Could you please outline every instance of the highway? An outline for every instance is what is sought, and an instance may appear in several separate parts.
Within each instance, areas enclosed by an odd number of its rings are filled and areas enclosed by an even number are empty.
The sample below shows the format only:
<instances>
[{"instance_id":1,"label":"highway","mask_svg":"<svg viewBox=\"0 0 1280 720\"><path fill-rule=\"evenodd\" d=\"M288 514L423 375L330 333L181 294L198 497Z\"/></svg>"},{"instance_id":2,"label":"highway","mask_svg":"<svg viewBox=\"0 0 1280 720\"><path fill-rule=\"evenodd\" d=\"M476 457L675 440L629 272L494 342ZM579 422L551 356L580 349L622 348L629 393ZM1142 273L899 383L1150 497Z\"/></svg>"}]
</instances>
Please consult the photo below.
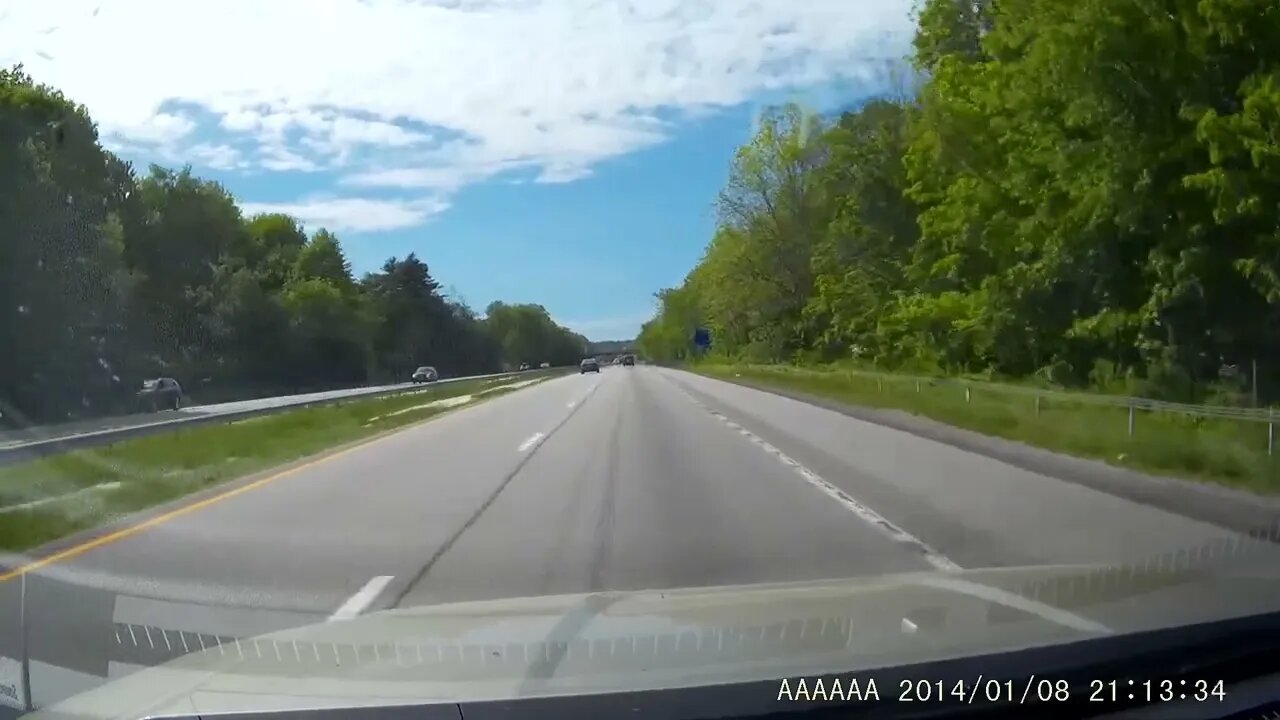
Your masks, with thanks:
<instances>
[{"instance_id":1,"label":"highway","mask_svg":"<svg viewBox=\"0 0 1280 720\"><path fill-rule=\"evenodd\" d=\"M0 463L19 462L29 459L37 448L56 446L61 449L89 446L121 437L126 433L135 436L152 432L164 432L178 425L196 422L214 421L218 418L262 414L294 407L411 390L428 386L406 382L379 386L367 386L199 405L184 406L179 409L101 417L48 425L33 425L0 432ZM432 384L439 384L505 376L511 372L443 379Z\"/></svg>"},{"instance_id":2,"label":"highway","mask_svg":"<svg viewBox=\"0 0 1280 720\"><path fill-rule=\"evenodd\" d=\"M963 450L780 396L667 368L607 367L599 374L560 376L304 465L146 527L0 582L0 657L21 655L20 609L25 592L33 697L40 706L204 644L393 607L516 596L784 581L979 567L1131 561L1227 538L1230 531Z\"/></svg>"}]
</instances>

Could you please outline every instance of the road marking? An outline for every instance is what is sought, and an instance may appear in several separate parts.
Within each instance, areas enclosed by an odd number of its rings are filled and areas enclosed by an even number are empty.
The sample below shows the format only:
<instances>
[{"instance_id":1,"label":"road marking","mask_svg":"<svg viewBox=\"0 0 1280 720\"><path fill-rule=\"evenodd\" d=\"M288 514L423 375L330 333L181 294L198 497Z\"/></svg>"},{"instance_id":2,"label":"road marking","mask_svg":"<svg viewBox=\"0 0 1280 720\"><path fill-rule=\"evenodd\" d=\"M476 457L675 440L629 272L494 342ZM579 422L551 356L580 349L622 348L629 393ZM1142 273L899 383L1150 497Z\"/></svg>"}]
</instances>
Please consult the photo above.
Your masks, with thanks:
<instances>
[{"instance_id":1,"label":"road marking","mask_svg":"<svg viewBox=\"0 0 1280 720\"><path fill-rule=\"evenodd\" d=\"M190 513L213 505L281 479L304 471L365 448L377 442L391 438L416 426L409 425L386 435L371 438L345 449L303 463L230 490L149 518L138 523L104 535L33 561L9 571L0 571L0 583L10 580L58 562L76 557L92 550L132 536L142 531Z\"/></svg>"},{"instance_id":2,"label":"road marking","mask_svg":"<svg viewBox=\"0 0 1280 720\"><path fill-rule=\"evenodd\" d=\"M518 448L518 452L525 452L536 446L545 436L543 432L536 432L522 443Z\"/></svg>"},{"instance_id":3,"label":"road marking","mask_svg":"<svg viewBox=\"0 0 1280 720\"><path fill-rule=\"evenodd\" d=\"M677 384L677 388L691 402L771 455L851 512L900 544L912 546L923 555L925 560L938 570L953 572L962 569L957 564L919 539L897 526L782 451L718 411L711 408L699 401Z\"/></svg>"},{"instance_id":4,"label":"road marking","mask_svg":"<svg viewBox=\"0 0 1280 720\"><path fill-rule=\"evenodd\" d=\"M473 396L469 394L465 395L457 396L435 400L424 404L417 405L391 412L384 416L379 416L370 420L369 422L386 417L391 417L424 409L428 409L436 407L449 408L467 404L473 400Z\"/></svg>"},{"instance_id":5,"label":"road marking","mask_svg":"<svg viewBox=\"0 0 1280 720\"><path fill-rule=\"evenodd\" d=\"M571 409L577 404L576 401L569 401L566 406L567 408Z\"/></svg>"},{"instance_id":6,"label":"road marking","mask_svg":"<svg viewBox=\"0 0 1280 720\"><path fill-rule=\"evenodd\" d=\"M329 621L345 620L356 617L368 607L386 587L394 576L376 576L370 580L358 591L353 595L328 618Z\"/></svg>"}]
</instances>

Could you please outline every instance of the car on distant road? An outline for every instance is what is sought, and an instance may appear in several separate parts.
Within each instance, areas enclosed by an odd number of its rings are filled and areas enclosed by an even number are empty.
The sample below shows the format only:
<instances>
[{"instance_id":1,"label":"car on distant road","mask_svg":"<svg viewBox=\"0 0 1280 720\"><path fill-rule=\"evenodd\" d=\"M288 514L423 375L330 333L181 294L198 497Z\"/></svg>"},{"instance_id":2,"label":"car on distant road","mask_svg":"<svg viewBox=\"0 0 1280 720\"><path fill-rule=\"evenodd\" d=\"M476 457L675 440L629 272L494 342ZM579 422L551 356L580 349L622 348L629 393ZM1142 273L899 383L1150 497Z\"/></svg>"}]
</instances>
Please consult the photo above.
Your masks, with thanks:
<instances>
[{"instance_id":1,"label":"car on distant road","mask_svg":"<svg viewBox=\"0 0 1280 720\"><path fill-rule=\"evenodd\" d=\"M154 412L164 409L177 410L182 407L183 395L181 386L176 379L165 377L143 380L142 387L137 394L139 400L144 408Z\"/></svg>"},{"instance_id":2,"label":"car on distant road","mask_svg":"<svg viewBox=\"0 0 1280 720\"><path fill-rule=\"evenodd\" d=\"M414 384L432 382L439 379L438 373L434 367L428 366L423 366L416 369L412 376L412 381Z\"/></svg>"},{"instance_id":3,"label":"car on distant road","mask_svg":"<svg viewBox=\"0 0 1280 720\"><path fill-rule=\"evenodd\" d=\"M549 369L552 365L548 362L543 362L539 365L541 369Z\"/></svg>"},{"instance_id":4,"label":"car on distant road","mask_svg":"<svg viewBox=\"0 0 1280 720\"><path fill-rule=\"evenodd\" d=\"M588 372L600 373L600 367L598 361L594 358L586 358L581 361L580 366L580 374L584 374Z\"/></svg>"},{"instance_id":5,"label":"car on distant road","mask_svg":"<svg viewBox=\"0 0 1280 720\"><path fill-rule=\"evenodd\" d=\"M529 363L521 363L518 370L522 371L529 370L531 367Z\"/></svg>"},{"instance_id":6,"label":"car on distant road","mask_svg":"<svg viewBox=\"0 0 1280 720\"><path fill-rule=\"evenodd\" d=\"M635 366L635 357L631 355L627 355L622 358L622 366Z\"/></svg>"}]
</instances>

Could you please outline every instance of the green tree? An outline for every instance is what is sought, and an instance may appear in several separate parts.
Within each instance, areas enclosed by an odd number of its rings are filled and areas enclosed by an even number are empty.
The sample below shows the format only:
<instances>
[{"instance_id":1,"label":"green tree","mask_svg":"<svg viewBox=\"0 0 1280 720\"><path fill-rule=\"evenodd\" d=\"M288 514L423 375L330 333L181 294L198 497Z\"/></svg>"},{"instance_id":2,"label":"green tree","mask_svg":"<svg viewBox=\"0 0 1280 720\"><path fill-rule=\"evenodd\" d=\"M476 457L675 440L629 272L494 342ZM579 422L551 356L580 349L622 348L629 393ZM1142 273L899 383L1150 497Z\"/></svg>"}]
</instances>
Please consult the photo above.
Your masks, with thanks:
<instances>
[{"instance_id":1,"label":"green tree","mask_svg":"<svg viewBox=\"0 0 1280 720\"><path fill-rule=\"evenodd\" d=\"M132 166L102 149L87 111L16 68L0 71L0 214L6 234L0 240L0 371L0 423L27 423L120 411L131 405L139 378L162 374L178 377L197 402L406 377L416 364L433 364L447 375L496 371L504 362L503 347L488 323L463 302L444 298L426 264L414 255L392 260L357 284L338 238L321 228L309 240L297 219L279 213L244 218L227 189L190 172L152 166L145 178L135 178ZM528 351L546 361L575 361L586 340L558 326L539 308L538 343Z\"/></svg>"},{"instance_id":2,"label":"green tree","mask_svg":"<svg viewBox=\"0 0 1280 720\"><path fill-rule=\"evenodd\" d=\"M1259 0L1109 0L996 2L992 0L926 0L919 15L915 63L923 77L913 102L868 102L819 135L795 130L808 127L794 108L765 118L757 135L738 154L721 202L721 222L704 256L680 287L661 293L658 314L642 329L640 344L659 357L687 357L689 317L712 328L720 354L751 359L831 359L853 355L892 365L911 364L1018 376L1034 373L1068 384L1133 376L1138 391L1187 399L1202 398L1230 367L1280 355L1280 100L1280 9ZM1263 398L1280 375L1263 360Z\"/></svg>"},{"instance_id":3,"label":"green tree","mask_svg":"<svg viewBox=\"0 0 1280 720\"><path fill-rule=\"evenodd\" d=\"M296 385L319 387L341 384L359 383L367 377L370 361L370 328L359 304L351 299L348 294L325 279L313 278L294 281L286 289L282 299L288 312L291 326L290 368Z\"/></svg>"},{"instance_id":4,"label":"green tree","mask_svg":"<svg viewBox=\"0 0 1280 720\"><path fill-rule=\"evenodd\" d=\"M291 216L273 213L256 215L246 221L246 233L234 235L234 240L244 243L243 247L234 247L229 249L232 256L229 260L234 265L250 268L257 274L264 289L274 293L280 291L291 278L297 260L307 244L307 237L299 222Z\"/></svg>"},{"instance_id":5,"label":"green tree","mask_svg":"<svg viewBox=\"0 0 1280 720\"><path fill-rule=\"evenodd\" d=\"M385 262L380 272L367 275L361 283L373 306L378 322L374 335L373 345L379 367L389 376L405 378L419 365L433 365L443 372L453 372L452 359L447 353L447 339L442 332L447 325L450 312L439 292L439 285L431 275L427 265L412 253L402 260L393 257Z\"/></svg>"},{"instance_id":6,"label":"green tree","mask_svg":"<svg viewBox=\"0 0 1280 720\"><path fill-rule=\"evenodd\" d=\"M291 357L294 340L289 310L298 307L286 308L285 299L264 286L259 275L246 268L232 270L224 268L223 275L218 279L213 323L218 332L217 349L219 356L225 359L224 375L230 391L241 391L254 394L271 394L273 389L293 386L306 379L294 370Z\"/></svg>"},{"instance_id":7,"label":"green tree","mask_svg":"<svg viewBox=\"0 0 1280 720\"><path fill-rule=\"evenodd\" d=\"M119 163L97 144L96 130L86 110L47 86L36 84L20 67L0 71L0 212L5 231L0 243L0 349L0 422L32 422L109 410L118 398L129 360L121 299L130 279L123 263L119 219L113 212L118 194L128 192L127 172L121 176Z\"/></svg>"},{"instance_id":8,"label":"green tree","mask_svg":"<svg viewBox=\"0 0 1280 720\"><path fill-rule=\"evenodd\" d=\"M880 343L880 318L891 313L899 293L906 289L905 270L918 240L918 208L907 196L907 179L903 160L909 143L909 107L886 101L871 101L856 112L846 113L824 138L831 155L818 173L817 183L831 212L826 232L813 250L814 287L805 310L806 322L812 326L813 345L821 358L900 356L901 345Z\"/></svg>"},{"instance_id":9,"label":"green tree","mask_svg":"<svg viewBox=\"0 0 1280 720\"><path fill-rule=\"evenodd\" d=\"M566 365L576 363L585 351L586 339L555 323L546 309L540 305L493 302L486 309L484 324L486 330L501 346L506 364L513 366L526 363L536 366L543 361L556 365Z\"/></svg>"},{"instance_id":10,"label":"green tree","mask_svg":"<svg viewBox=\"0 0 1280 720\"><path fill-rule=\"evenodd\" d=\"M301 279L324 279L339 289L349 290L354 284L351 268L336 236L322 228L315 233L297 255L293 270L293 277Z\"/></svg>"},{"instance_id":11,"label":"green tree","mask_svg":"<svg viewBox=\"0 0 1280 720\"><path fill-rule=\"evenodd\" d=\"M827 158L825 145L821 140L821 122L794 104L764 112L755 137L736 154L726 186L716 201L721 228L707 253L708 274L706 298L728 313L745 311L751 315L749 327L742 328L742 337L727 338L728 350L740 347L758 359L781 359L805 344L801 314L812 285L811 253L826 224L825 210L815 184L815 170ZM750 280L749 291L729 300L722 294L740 286L734 279Z\"/></svg>"},{"instance_id":12,"label":"green tree","mask_svg":"<svg viewBox=\"0 0 1280 720\"><path fill-rule=\"evenodd\" d=\"M139 200L142 210L142 223L125 229L125 257L139 277L132 300L132 322L150 331L146 341L159 365L177 373L204 378L218 373L219 361L214 351L215 335L212 314L216 302L215 283L219 267L238 249L248 247L247 231L233 198L220 184L195 178L188 167L177 173L153 165L150 175L138 183Z\"/></svg>"}]
</instances>

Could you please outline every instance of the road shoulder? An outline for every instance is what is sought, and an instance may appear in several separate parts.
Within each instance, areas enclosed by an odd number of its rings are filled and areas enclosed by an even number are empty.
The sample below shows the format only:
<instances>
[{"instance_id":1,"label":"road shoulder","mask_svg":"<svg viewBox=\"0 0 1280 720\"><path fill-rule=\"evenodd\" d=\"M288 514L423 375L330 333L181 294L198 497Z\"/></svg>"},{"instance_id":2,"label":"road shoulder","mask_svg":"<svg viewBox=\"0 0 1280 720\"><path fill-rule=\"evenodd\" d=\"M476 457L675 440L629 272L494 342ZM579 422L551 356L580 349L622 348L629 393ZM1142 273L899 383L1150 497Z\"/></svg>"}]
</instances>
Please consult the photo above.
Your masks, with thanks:
<instances>
[{"instance_id":1,"label":"road shoulder","mask_svg":"<svg viewBox=\"0 0 1280 720\"><path fill-rule=\"evenodd\" d=\"M223 497L241 493L250 488L296 472L302 469L447 417L483 404L474 402L454 407L448 407L420 420L327 448L320 452L301 457L197 490L124 515L97 526L86 528L21 551L0 554L0 580L55 562L72 553L78 554L82 548L89 549L113 537L164 521L167 517L184 512Z\"/></svg>"},{"instance_id":2,"label":"road shoulder","mask_svg":"<svg viewBox=\"0 0 1280 720\"><path fill-rule=\"evenodd\" d=\"M1280 542L1280 499L1261 496L1235 489L1175 478L1156 476L1110 465L1097 461L1063 455L1022 443L958 428L929 418L900 411L861 407L815 395L744 379L731 379L696 373L701 378L743 386L813 405L857 419L901 431L1004 462L1018 468L1064 480L1115 496L1253 536Z\"/></svg>"}]
</instances>

